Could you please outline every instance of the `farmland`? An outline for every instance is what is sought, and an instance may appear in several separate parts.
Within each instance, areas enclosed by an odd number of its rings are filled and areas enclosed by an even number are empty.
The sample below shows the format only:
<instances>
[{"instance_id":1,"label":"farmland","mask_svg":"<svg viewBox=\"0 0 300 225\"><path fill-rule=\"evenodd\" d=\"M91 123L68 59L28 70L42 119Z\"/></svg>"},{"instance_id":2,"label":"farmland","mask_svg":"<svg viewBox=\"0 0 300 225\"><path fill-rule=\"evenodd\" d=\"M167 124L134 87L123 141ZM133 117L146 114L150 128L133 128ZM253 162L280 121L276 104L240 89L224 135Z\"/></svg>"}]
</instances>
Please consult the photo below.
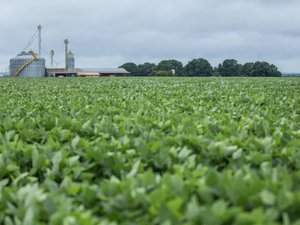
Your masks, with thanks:
<instances>
[{"instance_id":1,"label":"farmland","mask_svg":"<svg viewBox=\"0 0 300 225\"><path fill-rule=\"evenodd\" d=\"M210 225L247 225L262 224L266 225L289 224L300 225L300 79L296 78L95 78L56 79L0 79L0 224L71 225L161 224L166 225L180 224L187 225L197 224Z\"/></svg>"}]
</instances>

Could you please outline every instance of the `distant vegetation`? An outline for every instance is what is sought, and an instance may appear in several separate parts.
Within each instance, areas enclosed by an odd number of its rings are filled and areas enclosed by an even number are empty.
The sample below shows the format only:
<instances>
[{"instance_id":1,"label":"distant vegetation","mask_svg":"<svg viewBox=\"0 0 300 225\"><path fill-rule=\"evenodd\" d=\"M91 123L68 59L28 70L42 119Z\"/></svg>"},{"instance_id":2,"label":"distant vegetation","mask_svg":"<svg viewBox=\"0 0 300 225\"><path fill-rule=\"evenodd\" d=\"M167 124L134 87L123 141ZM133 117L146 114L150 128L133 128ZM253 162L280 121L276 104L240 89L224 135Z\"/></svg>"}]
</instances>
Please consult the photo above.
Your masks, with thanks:
<instances>
[{"instance_id":1,"label":"distant vegetation","mask_svg":"<svg viewBox=\"0 0 300 225\"><path fill-rule=\"evenodd\" d=\"M276 66L267 62L250 62L243 64L239 64L237 60L233 59L227 59L223 61L223 63L219 64L218 67L213 68L209 62L206 59L200 58L189 61L187 65L183 66L182 62L173 59L169 60L164 60L156 64L147 62L143 64L138 65L132 62L125 63L119 67L124 68L134 76L200 76L204 77L211 76L222 76L227 77L234 76L234 77L238 76L259 77L259 76L266 77L281 77L282 75Z\"/></svg>"},{"instance_id":2,"label":"distant vegetation","mask_svg":"<svg viewBox=\"0 0 300 225\"><path fill-rule=\"evenodd\" d=\"M300 77L300 73L285 73L281 76L286 77Z\"/></svg>"}]
</instances>

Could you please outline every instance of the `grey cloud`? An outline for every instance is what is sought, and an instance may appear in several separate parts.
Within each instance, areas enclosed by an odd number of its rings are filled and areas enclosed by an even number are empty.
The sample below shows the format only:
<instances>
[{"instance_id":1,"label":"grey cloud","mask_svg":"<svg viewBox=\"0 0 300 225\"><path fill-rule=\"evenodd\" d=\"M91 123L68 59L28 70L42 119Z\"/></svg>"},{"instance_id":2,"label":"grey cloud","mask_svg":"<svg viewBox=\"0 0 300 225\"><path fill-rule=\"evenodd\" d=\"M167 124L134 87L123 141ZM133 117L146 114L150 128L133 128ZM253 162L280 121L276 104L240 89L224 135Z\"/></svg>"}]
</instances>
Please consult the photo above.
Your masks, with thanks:
<instances>
[{"instance_id":1,"label":"grey cloud","mask_svg":"<svg viewBox=\"0 0 300 225\"><path fill-rule=\"evenodd\" d=\"M72 42L70 46L75 53L77 66L96 67L115 67L125 62L130 61L141 63L147 61L156 62L168 58L175 58L181 60L185 63L193 58L205 57L215 65L226 58L235 58L242 62L257 60L267 60L277 64L282 71L299 71L297 63L300 58L298 54L300 50L300 31L299 33L300 19L297 15L300 7L300 1L292 0L284 1L272 0L184 0L128 0L124 1L120 0L101 1L93 0L78 1L68 0L47 0L43 1L33 0L1 0L0 29L4 31L0 38L0 70L7 66L9 58L17 54L26 44L35 30L38 23L43 24L43 46L48 52L53 48L56 52L56 61L63 62L63 39L67 37Z\"/></svg>"}]
</instances>

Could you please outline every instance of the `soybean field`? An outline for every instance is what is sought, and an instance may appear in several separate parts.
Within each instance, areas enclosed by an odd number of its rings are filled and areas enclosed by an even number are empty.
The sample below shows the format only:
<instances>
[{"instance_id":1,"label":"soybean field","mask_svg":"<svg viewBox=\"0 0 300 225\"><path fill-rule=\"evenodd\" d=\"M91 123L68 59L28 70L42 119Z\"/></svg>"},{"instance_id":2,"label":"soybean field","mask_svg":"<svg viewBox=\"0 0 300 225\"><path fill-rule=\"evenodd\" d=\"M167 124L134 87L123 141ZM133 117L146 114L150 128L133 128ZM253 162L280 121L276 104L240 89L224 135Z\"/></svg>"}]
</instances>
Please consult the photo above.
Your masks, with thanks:
<instances>
[{"instance_id":1,"label":"soybean field","mask_svg":"<svg viewBox=\"0 0 300 225\"><path fill-rule=\"evenodd\" d=\"M300 78L145 78L115 77L111 78L88 78L0 79L0 224L11 225L140 225L280 225L300 225Z\"/></svg>"}]
</instances>

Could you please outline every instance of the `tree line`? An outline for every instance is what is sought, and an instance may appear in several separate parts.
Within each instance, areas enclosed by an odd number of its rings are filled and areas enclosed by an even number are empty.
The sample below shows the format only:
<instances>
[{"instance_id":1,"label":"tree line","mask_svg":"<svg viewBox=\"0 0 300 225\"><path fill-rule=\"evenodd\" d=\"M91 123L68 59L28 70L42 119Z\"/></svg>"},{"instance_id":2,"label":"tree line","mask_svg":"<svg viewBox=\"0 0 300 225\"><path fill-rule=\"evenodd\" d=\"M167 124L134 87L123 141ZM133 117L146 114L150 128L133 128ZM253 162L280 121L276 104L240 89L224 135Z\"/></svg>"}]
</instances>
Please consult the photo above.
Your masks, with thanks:
<instances>
[{"instance_id":1,"label":"tree line","mask_svg":"<svg viewBox=\"0 0 300 225\"><path fill-rule=\"evenodd\" d=\"M216 67L212 67L208 60L202 58L197 59L190 60L184 67L181 61L173 59L167 60L163 60L157 64L147 62L143 64L138 65L132 62L129 62L122 65L118 68L124 68L134 76L199 76L203 77L210 76L222 76L226 77L235 76L266 77L278 77L283 76L276 66L267 62L259 61L254 62L250 62L243 64L239 64L237 60L233 59L226 59L220 64Z\"/></svg>"}]
</instances>

